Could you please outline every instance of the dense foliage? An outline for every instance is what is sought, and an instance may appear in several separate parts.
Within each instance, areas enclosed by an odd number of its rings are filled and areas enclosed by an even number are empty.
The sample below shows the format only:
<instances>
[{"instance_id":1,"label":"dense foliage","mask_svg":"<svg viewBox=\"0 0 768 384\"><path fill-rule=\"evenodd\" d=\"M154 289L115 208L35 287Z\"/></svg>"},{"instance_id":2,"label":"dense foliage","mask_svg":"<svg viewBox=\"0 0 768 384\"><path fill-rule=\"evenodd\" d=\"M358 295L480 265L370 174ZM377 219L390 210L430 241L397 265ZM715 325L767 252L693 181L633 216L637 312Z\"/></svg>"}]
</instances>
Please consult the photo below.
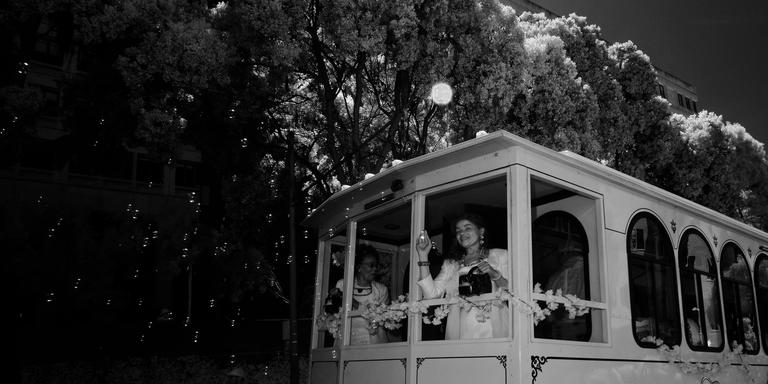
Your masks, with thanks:
<instances>
[{"instance_id":1,"label":"dense foliage","mask_svg":"<svg viewBox=\"0 0 768 384\"><path fill-rule=\"evenodd\" d=\"M25 85L30 60L35 59L35 45L44 38L40 25L55 26L57 47L63 52L60 115L68 136L55 142L61 169L76 159L85 148L145 147L160 160L172 163L184 145L192 145L202 153L201 173L211 198L199 214L200 235L194 238L189 259L178 270L194 262L221 267L210 270L224 276L226 288L210 283L210 294L237 304L266 288L280 298L284 265L288 170L286 165L289 131L296 132L298 210L302 217L344 184L353 184L397 160L406 160L474 137L477 131L507 130L554 149L573 151L758 227L768 230L768 167L763 146L752 139L743 127L706 111L694 116L669 115L667 102L656 94L655 72L650 59L632 42L607 43L598 27L575 15L548 19L540 14L520 14L494 0L356 0L245 0L241 1L123 0L9 0L0 9L3 56L0 60L0 149L4 166L18 162L20 138L27 137L44 104L40 94ZM433 102L428 93L436 81L451 84L454 100L444 107ZM161 235L168 237L174 255L182 255L179 238L191 230L188 220ZM101 243L87 246L81 255L109 253ZM314 242L307 236L300 255L311 255ZM113 227L132 226L136 223L121 216Z\"/></svg>"}]
</instances>

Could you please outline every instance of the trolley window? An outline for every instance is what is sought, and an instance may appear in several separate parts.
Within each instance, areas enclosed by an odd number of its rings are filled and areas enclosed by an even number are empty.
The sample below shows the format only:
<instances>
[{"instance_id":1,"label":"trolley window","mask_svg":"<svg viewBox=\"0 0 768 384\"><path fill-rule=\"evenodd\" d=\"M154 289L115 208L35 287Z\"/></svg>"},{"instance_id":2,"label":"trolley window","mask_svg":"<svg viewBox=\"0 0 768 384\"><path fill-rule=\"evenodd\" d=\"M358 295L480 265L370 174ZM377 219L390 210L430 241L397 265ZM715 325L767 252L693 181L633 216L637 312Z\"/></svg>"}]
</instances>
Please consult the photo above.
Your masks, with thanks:
<instances>
[{"instance_id":1,"label":"trolley window","mask_svg":"<svg viewBox=\"0 0 768 384\"><path fill-rule=\"evenodd\" d=\"M389 311L389 305L404 294L404 284L408 278L411 225L411 204L409 203L357 222L355 251L351 279L351 310L349 314L349 332L348 337L350 345L380 344L407 340L406 324L407 320L406 311ZM344 292L344 285L341 280L335 284Z\"/></svg>"},{"instance_id":2,"label":"trolley window","mask_svg":"<svg viewBox=\"0 0 768 384\"><path fill-rule=\"evenodd\" d=\"M582 299L590 300L588 263L589 245L585 231L578 219L569 213L561 211L551 211L534 220L532 229L533 239L533 269L534 281L540 283L543 291L559 291L564 295L571 294ZM561 306L549 317L540 322L535 328L535 337L567 340L588 341L591 336L591 322L588 316L571 317Z\"/></svg>"},{"instance_id":3,"label":"trolley window","mask_svg":"<svg viewBox=\"0 0 768 384\"><path fill-rule=\"evenodd\" d=\"M744 353L755 354L760 350L756 328L757 324L755 304L752 288L752 279L745 255L735 243L730 242L725 244L721 253L721 265L722 293L728 339L731 348L735 344L742 344Z\"/></svg>"},{"instance_id":4,"label":"trolley window","mask_svg":"<svg viewBox=\"0 0 768 384\"><path fill-rule=\"evenodd\" d=\"M679 264L685 332L688 344L691 349L701 351L721 351L723 347L723 333L718 275L714 256L706 240L701 233L694 229L689 229L682 235L679 250Z\"/></svg>"},{"instance_id":5,"label":"trolley window","mask_svg":"<svg viewBox=\"0 0 768 384\"><path fill-rule=\"evenodd\" d=\"M507 250L508 238L507 188L506 177L502 176L466 185L426 197L424 231L417 241L418 260L422 260L417 272L419 290L427 309L422 318L422 340L474 339L509 337L509 306L506 299L499 300L495 292L511 285L510 264L511 256ZM419 251L419 242L427 237L431 243L431 249Z\"/></svg>"},{"instance_id":6,"label":"trolley window","mask_svg":"<svg viewBox=\"0 0 768 384\"><path fill-rule=\"evenodd\" d=\"M347 244L346 229L330 234L330 238L324 242L323 253L321 259L323 263L321 274L321 290L323 294L321 298L321 305L316 308L317 313L316 317L317 341L316 348L329 348L340 345L341 327L341 320L340 316L343 302L342 297L342 291L336 287L336 282L344 278L344 255L346 254Z\"/></svg>"},{"instance_id":7,"label":"trolley window","mask_svg":"<svg viewBox=\"0 0 768 384\"><path fill-rule=\"evenodd\" d=\"M655 340L660 339L668 346L679 345L681 341L681 334L676 272L673 245L664 227L656 217L644 211L635 216L630 223L626 241L628 259L632 322L634 338L640 347L657 348Z\"/></svg>"},{"instance_id":8,"label":"trolley window","mask_svg":"<svg viewBox=\"0 0 768 384\"><path fill-rule=\"evenodd\" d=\"M598 200L550 182L533 178L531 184L532 250L532 270L534 290L538 284L543 293L534 292L532 296L542 308L548 307L548 301L554 300L561 305L534 327L534 336L538 338L576 341L603 342L607 340L605 324L605 303L601 302L598 236ZM584 314L569 313L565 304L583 305L589 311ZM555 294L554 298L547 293Z\"/></svg>"},{"instance_id":9,"label":"trolley window","mask_svg":"<svg viewBox=\"0 0 768 384\"><path fill-rule=\"evenodd\" d=\"M762 335L763 349L768 352L768 255L764 254L759 254L756 260L755 267L755 282L756 294L758 299L757 304L758 304L760 321L759 328Z\"/></svg>"}]
</instances>

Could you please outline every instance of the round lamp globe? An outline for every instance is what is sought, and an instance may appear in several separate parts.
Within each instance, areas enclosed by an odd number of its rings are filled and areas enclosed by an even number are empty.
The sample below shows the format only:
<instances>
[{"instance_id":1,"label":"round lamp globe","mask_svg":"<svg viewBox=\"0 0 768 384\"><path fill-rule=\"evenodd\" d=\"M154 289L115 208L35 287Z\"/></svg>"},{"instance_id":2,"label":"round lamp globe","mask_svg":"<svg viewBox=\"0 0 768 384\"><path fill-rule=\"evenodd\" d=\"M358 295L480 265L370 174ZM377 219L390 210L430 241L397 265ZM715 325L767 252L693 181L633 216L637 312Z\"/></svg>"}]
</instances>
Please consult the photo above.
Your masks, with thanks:
<instances>
[{"instance_id":1,"label":"round lamp globe","mask_svg":"<svg viewBox=\"0 0 768 384\"><path fill-rule=\"evenodd\" d=\"M446 105L451 102L453 91L449 84L442 82L434 84L431 90L431 98L433 102L439 105Z\"/></svg>"}]
</instances>

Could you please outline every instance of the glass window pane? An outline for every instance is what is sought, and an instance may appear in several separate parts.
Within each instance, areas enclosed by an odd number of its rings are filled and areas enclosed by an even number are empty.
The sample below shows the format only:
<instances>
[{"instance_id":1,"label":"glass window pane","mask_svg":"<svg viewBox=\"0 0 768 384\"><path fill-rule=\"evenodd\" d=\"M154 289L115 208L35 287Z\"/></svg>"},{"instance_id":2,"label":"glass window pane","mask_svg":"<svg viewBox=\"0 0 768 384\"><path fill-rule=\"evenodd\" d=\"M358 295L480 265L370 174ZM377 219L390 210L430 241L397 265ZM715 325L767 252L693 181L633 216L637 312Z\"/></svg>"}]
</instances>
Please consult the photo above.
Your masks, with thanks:
<instances>
[{"instance_id":1,"label":"glass window pane","mask_svg":"<svg viewBox=\"0 0 768 384\"><path fill-rule=\"evenodd\" d=\"M402 300L407 283L409 266L411 203L387 211L372 218L358 222L357 229L352 287L352 306L349 341L351 345L388 343L407 340L407 312L394 310L389 307L392 301ZM337 286L343 289L343 281L338 281Z\"/></svg>"},{"instance_id":2,"label":"glass window pane","mask_svg":"<svg viewBox=\"0 0 768 384\"><path fill-rule=\"evenodd\" d=\"M422 339L476 339L509 337L509 309L507 303L492 300L494 291L510 285L509 255L506 249L508 237L506 177L498 177L427 197L426 201L425 232L424 240L417 240L418 258L429 261L429 265L420 266L418 272L420 290L424 299L445 299L440 303L447 303L447 317L439 324L422 324ZM434 319L436 309L440 313L437 305L423 318ZM424 242L424 248L419 247L420 241Z\"/></svg>"},{"instance_id":3,"label":"glass window pane","mask_svg":"<svg viewBox=\"0 0 768 384\"><path fill-rule=\"evenodd\" d=\"M574 295L581 299L600 302L599 250L593 245L597 240L597 206L595 200L545 180L531 178L531 203L532 233L531 238L532 256L533 289L539 288L545 292L551 290L553 294ZM566 310L560 308L534 326L534 336L540 338L580 341L605 342L604 312L591 307L587 314L572 318ZM539 306L548 305L539 296Z\"/></svg>"},{"instance_id":4,"label":"glass window pane","mask_svg":"<svg viewBox=\"0 0 768 384\"><path fill-rule=\"evenodd\" d=\"M342 291L336 287L336 283L344 277L344 262L347 245L346 231L344 230L334 236L326 242L323 272L321 292L322 294L322 304L318 311L317 329L320 333L318 336L318 347L323 348L329 348L340 344L341 320L339 316L343 302L342 297Z\"/></svg>"},{"instance_id":5,"label":"glass window pane","mask_svg":"<svg viewBox=\"0 0 768 384\"><path fill-rule=\"evenodd\" d=\"M740 248L733 243L729 243L724 246L721 256L721 267L724 309L725 309L726 328L728 332L728 340L731 347L736 343L742 345L745 353L756 353L760 350L755 328L756 322L755 305L752 290L752 283L746 258Z\"/></svg>"},{"instance_id":6,"label":"glass window pane","mask_svg":"<svg viewBox=\"0 0 768 384\"><path fill-rule=\"evenodd\" d=\"M705 238L698 232L692 229L685 232L681 238L679 253L680 282L682 292L684 324L686 329L686 337L691 348L695 350L721 350L724 344L722 320L720 308L720 296L714 256L711 251Z\"/></svg>"},{"instance_id":7,"label":"glass window pane","mask_svg":"<svg viewBox=\"0 0 768 384\"><path fill-rule=\"evenodd\" d=\"M630 294L635 340L643 347L656 348L655 339L660 339L670 346L679 344L681 339L673 248L669 237L659 221L649 213L641 213L631 221L627 244L629 260Z\"/></svg>"},{"instance_id":8,"label":"glass window pane","mask_svg":"<svg viewBox=\"0 0 768 384\"><path fill-rule=\"evenodd\" d=\"M727 243L724 247L721 257L721 269L723 278L732 281L751 285L751 279L748 265L743 253L734 243Z\"/></svg>"},{"instance_id":9,"label":"glass window pane","mask_svg":"<svg viewBox=\"0 0 768 384\"><path fill-rule=\"evenodd\" d=\"M722 328L720 325L721 315L719 299L719 293L717 285L717 280L703 275L699 275L704 313L704 321L706 333L707 346L713 348L718 348L723 344Z\"/></svg>"},{"instance_id":10,"label":"glass window pane","mask_svg":"<svg viewBox=\"0 0 768 384\"><path fill-rule=\"evenodd\" d=\"M577 218L569 213L557 210L546 213L535 219L532 226L533 248L533 267L534 283L540 283L543 291L551 290L556 293L559 289L562 295L571 294L583 299L590 300L588 281L588 262L589 246L585 230ZM589 316L582 316L571 319L563 308L559 308L535 326L535 337L567 340L588 341L591 337L591 325Z\"/></svg>"},{"instance_id":11,"label":"glass window pane","mask_svg":"<svg viewBox=\"0 0 768 384\"><path fill-rule=\"evenodd\" d=\"M760 315L760 323L759 328L762 334L763 346L764 350L768 351L768 255L764 254L760 254L757 258L755 265L755 283L757 299L757 303Z\"/></svg>"}]
</instances>

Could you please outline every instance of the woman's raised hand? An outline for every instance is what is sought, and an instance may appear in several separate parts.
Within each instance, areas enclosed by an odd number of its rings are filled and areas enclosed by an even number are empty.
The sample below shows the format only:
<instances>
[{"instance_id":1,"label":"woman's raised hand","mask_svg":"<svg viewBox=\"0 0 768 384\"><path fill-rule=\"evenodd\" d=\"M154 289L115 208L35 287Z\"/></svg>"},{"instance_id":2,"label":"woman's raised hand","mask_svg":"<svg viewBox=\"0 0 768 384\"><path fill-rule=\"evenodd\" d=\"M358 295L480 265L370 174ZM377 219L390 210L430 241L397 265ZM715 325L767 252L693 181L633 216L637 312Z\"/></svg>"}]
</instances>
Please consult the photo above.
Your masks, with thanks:
<instances>
[{"instance_id":1,"label":"woman's raised hand","mask_svg":"<svg viewBox=\"0 0 768 384\"><path fill-rule=\"evenodd\" d=\"M420 233L418 238L416 242L416 251L419 256L427 256L431 248L432 244L430 239L426 231L422 230Z\"/></svg>"}]
</instances>

